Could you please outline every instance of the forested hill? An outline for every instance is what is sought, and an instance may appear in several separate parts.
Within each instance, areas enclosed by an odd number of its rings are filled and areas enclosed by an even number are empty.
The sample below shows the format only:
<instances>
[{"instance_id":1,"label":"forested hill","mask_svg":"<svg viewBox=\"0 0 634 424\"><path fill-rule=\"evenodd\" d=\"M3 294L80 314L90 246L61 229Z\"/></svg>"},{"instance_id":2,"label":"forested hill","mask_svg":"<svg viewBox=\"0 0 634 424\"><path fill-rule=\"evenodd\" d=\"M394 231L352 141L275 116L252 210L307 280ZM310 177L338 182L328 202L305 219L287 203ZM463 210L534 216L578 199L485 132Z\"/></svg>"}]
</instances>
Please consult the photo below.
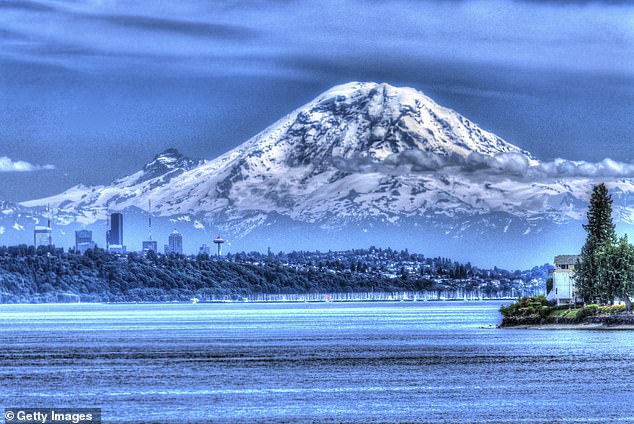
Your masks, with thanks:
<instances>
[{"instance_id":1,"label":"forested hill","mask_svg":"<svg viewBox=\"0 0 634 424\"><path fill-rule=\"evenodd\" d=\"M186 257L182 255L158 255L151 252L145 256L136 253L120 256L107 253L101 249L90 250L83 254L51 248L35 248L23 245L11 247L0 247L0 303L25 303L71 301L93 302L186 301L192 298L237 300L252 294L274 294L388 291L414 291L460 287L473 289L480 287L489 295L494 295L500 290L510 287L496 279L485 281L474 275L459 279L448 276L444 279L439 278L438 269L432 271L422 266L416 272L401 266L397 275L390 274L384 266L369 266L364 262L351 260L352 266L337 260L299 265L270 256L233 255L220 260L203 254L196 257ZM456 272L465 273L466 268L459 266ZM443 260L447 269L451 263Z\"/></svg>"}]
</instances>

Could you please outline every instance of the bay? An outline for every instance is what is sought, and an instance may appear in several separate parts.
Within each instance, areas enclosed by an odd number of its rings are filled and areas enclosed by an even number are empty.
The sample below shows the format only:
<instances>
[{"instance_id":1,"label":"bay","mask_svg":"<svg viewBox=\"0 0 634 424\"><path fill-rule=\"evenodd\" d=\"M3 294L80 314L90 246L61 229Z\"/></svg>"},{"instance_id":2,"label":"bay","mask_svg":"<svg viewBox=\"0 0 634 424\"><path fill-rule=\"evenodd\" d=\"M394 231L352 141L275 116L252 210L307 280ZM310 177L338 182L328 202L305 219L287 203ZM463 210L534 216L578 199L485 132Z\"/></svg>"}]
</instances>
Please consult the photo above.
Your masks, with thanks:
<instances>
[{"instance_id":1,"label":"bay","mask_svg":"<svg viewBox=\"0 0 634 424\"><path fill-rule=\"evenodd\" d=\"M0 406L47 407L101 407L105 422L129 423L160 422L448 422L634 422L634 332L622 331L495 329L501 320L498 302L305 303L293 304L124 304L0 305Z\"/></svg>"}]
</instances>

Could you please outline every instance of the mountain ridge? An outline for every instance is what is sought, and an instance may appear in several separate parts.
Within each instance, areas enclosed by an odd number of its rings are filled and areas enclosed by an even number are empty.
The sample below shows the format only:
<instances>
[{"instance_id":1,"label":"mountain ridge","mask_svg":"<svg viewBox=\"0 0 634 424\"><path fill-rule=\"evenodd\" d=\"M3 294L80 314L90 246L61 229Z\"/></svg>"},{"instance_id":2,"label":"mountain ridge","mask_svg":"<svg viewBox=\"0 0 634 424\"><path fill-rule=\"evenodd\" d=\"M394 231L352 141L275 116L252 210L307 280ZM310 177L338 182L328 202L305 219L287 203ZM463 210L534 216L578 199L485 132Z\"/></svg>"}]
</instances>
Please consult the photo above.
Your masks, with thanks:
<instances>
[{"instance_id":1,"label":"mountain ridge","mask_svg":"<svg viewBox=\"0 0 634 424\"><path fill-rule=\"evenodd\" d=\"M226 207L246 211L261 210L286 214L294 218L319 219L319 212L311 203L311 193L318 201L331 194L313 188L335 183L356 172L341 165L356 161L361 167L381 163L388 165L399 155L421 163L427 160L432 167L440 161L455 161L459 158L466 162L474 155L489 156L494 154L513 153L525 157L528 162L535 162L530 154L486 131L451 110L435 104L431 99L412 89L397 89L384 83L350 83L334 87L272 125L251 139L214 160L200 163L193 167L180 167L167 178L147 173L146 169L118 180L109 186L97 186L100 200L93 195L88 202L80 200L86 198L85 187L77 186L57 196L22 203L25 207L47 204L66 210L90 207L104 210L135 206L141 208L151 199L156 206L156 213L163 216L203 212L214 213ZM178 200L165 203L161 197ZM126 201L132 197L140 201ZM152 193L159 188L163 193ZM250 202L255 198L257 207ZM283 189L292 185L291 191ZM152 179L152 184L143 184Z\"/></svg>"},{"instance_id":2,"label":"mountain ridge","mask_svg":"<svg viewBox=\"0 0 634 424\"><path fill-rule=\"evenodd\" d=\"M63 224L90 225L104 219L108 211L127 210L147 210L148 201L152 202L154 216L193 226L196 230L220 232L235 240L257 237L262 244L274 237L276 228L282 236L291 227L305 232L350 233L352 239L370 239L369 234L382 234L398 228L404 234L411 230L432 236L437 240L495 236L508 239L532 236L584 218L587 199L597 178L616 176L610 184L615 200L617 218L626 223L634 223L634 208L628 207L634 190L628 166L608 160L595 164L562 160L542 162L526 151L481 128L455 111L438 105L430 98L411 88L397 88L385 83L354 82L333 87L285 116L242 144L213 160L197 161L186 158L173 148L158 155L138 172L103 186L76 186L58 195L21 203L21 207L40 207L50 204Z\"/></svg>"}]
</instances>

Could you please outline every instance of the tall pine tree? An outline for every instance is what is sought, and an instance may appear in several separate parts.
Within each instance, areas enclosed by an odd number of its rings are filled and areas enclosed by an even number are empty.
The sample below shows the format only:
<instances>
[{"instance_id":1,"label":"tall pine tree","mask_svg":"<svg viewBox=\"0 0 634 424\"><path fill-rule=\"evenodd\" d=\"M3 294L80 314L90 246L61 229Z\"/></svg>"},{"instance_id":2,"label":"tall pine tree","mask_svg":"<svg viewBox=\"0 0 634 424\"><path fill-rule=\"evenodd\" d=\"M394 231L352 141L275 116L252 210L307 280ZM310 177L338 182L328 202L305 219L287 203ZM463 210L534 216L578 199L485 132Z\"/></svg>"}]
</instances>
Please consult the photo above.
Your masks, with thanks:
<instances>
[{"instance_id":1,"label":"tall pine tree","mask_svg":"<svg viewBox=\"0 0 634 424\"><path fill-rule=\"evenodd\" d=\"M610 257L610 266L609 270L615 275L608 280L611 282L610 293L613 297L617 297L624 301L628 314L632 309L632 304L630 298L634 293L634 246L630 244L627 235L619 239L618 243L612 247Z\"/></svg>"},{"instance_id":2,"label":"tall pine tree","mask_svg":"<svg viewBox=\"0 0 634 424\"><path fill-rule=\"evenodd\" d=\"M579 296L586 301L597 299L604 301L609 301L606 296L610 290L605 287L605 276L609 270L605 269L607 262L601 258L616 242L616 233L612 218L612 199L604 183L594 186L591 197L587 217L588 223L583 226L588 234L581 252L580 262L577 267L575 281Z\"/></svg>"}]
</instances>

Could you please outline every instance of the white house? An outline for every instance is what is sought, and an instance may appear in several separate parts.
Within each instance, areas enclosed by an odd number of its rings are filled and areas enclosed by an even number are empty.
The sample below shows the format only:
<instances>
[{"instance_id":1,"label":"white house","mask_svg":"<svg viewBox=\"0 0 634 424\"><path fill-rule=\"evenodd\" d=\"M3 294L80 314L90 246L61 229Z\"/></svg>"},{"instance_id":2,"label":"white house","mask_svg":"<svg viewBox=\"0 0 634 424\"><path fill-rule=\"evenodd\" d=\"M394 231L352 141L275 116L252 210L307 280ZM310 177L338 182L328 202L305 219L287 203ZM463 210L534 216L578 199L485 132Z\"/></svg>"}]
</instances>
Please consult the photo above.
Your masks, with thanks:
<instances>
[{"instance_id":1,"label":"white house","mask_svg":"<svg viewBox=\"0 0 634 424\"><path fill-rule=\"evenodd\" d=\"M574 281L574 276L575 268L579 260L579 255L559 255L554 257L555 269L552 273L553 283L553 288L547 295L548 300L555 300L559 306L559 304L563 304L574 303L577 294Z\"/></svg>"}]
</instances>

